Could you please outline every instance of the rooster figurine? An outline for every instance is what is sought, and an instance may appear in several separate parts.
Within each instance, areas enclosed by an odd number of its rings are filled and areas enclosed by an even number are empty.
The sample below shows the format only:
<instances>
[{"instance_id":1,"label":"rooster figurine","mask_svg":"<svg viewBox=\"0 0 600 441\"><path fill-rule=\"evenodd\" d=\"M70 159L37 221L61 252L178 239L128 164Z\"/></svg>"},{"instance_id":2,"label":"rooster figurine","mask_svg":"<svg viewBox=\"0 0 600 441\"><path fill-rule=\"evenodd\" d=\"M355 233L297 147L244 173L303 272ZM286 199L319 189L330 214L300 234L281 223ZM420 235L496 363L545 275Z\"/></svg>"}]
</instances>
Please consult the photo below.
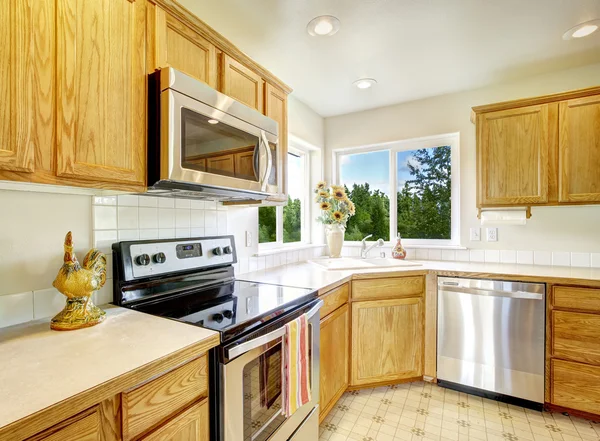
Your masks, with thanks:
<instances>
[{"instance_id":1,"label":"rooster figurine","mask_svg":"<svg viewBox=\"0 0 600 441\"><path fill-rule=\"evenodd\" d=\"M73 251L72 234L69 230L65 238L64 245L64 262L58 273L53 285L57 290L67 297L66 307L51 320L51 329L60 330L73 330L93 326L103 321L105 317L105 312L93 304L91 297L93 293L104 285L106 280L106 256L97 249L91 249L86 255L81 266Z\"/></svg>"}]
</instances>

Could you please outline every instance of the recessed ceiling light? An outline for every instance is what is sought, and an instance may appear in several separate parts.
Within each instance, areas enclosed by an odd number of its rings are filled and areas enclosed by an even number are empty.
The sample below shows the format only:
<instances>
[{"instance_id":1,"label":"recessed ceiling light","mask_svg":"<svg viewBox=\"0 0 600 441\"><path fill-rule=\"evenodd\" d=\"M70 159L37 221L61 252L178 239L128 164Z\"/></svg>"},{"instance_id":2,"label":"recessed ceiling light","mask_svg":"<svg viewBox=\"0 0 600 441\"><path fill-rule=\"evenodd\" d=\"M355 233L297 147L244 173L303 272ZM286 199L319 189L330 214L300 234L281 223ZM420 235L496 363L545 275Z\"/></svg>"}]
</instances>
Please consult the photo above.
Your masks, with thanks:
<instances>
[{"instance_id":1,"label":"recessed ceiling light","mask_svg":"<svg viewBox=\"0 0 600 441\"><path fill-rule=\"evenodd\" d=\"M576 38L582 38L588 36L597 31L600 27L600 19L596 19L581 23L565 32L563 35L563 40L568 40Z\"/></svg>"},{"instance_id":2,"label":"recessed ceiling light","mask_svg":"<svg viewBox=\"0 0 600 441\"><path fill-rule=\"evenodd\" d=\"M362 89L367 89L371 87L377 83L376 79L370 78L363 78L358 80L353 83L357 88Z\"/></svg>"},{"instance_id":3,"label":"recessed ceiling light","mask_svg":"<svg viewBox=\"0 0 600 441\"><path fill-rule=\"evenodd\" d=\"M307 26L307 31L310 35L315 36L329 36L333 35L338 32L340 27L340 23L339 19L333 16L327 15L323 15L315 18L310 21Z\"/></svg>"},{"instance_id":4,"label":"recessed ceiling light","mask_svg":"<svg viewBox=\"0 0 600 441\"><path fill-rule=\"evenodd\" d=\"M219 121L215 119L210 119L207 121L209 124L213 124L214 125L219 123Z\"/></svg>"}]
</instances>

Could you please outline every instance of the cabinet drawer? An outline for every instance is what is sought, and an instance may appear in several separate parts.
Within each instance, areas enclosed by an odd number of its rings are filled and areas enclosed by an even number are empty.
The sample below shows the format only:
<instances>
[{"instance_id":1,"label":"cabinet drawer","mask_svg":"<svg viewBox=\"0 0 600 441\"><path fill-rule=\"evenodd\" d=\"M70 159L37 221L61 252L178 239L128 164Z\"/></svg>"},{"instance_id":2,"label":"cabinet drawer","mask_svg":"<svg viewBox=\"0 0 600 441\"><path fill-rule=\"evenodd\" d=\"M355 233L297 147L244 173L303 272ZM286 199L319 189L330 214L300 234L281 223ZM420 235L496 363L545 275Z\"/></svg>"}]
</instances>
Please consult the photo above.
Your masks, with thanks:
<instances>
[{"instance_id":1,"label":"cabinet drawer","mask_svg":"<svg viewBox=\"0 0 600 441\"><path fill-rule=\"evenodd\" d=\"M166 440L175 441L181 440L192 441L209 441L209 432L208 403L206 399L203 402L195 404L166 423L145 437L140 441L162 441Z\"/></svg>"},{"instance_id":2,"label":"cabinet drawer","mask_svg":"<svg viewBox=\"0 0 600 441\"><path fill-rule=\"evenodd\" d=\"M600 334L600 315L553 310L552 315L552 346L553 356L591 364L596 364L600 365L600 341L598 337Z\"/></svg>"},{"instance_id":3,"label":"cabinet drawer","mask_svg":"<svg viewBox=\"0 0 600 441\"><path fill-rule=\"evenodd\" d=\"M555 286L553 292L553 305L558 308L565 308L582 310L596 312L600 312L600 289L570 287L562 286Z\"/></svg>"},{"instance_id":4,"label":"cabinet drawer","mask_svg":"<svg viewBox=\"0 0 600 441\"><path fill-rule=\"evenodd\" d=\"M558 360L552 360L552 392L551 403L558 406L590 413L595 414L600 414L600 367L585 365L577 363Z\"/></svg>"},{"instance_id":5,"label":"cabinet drawer","mask_svg":"<svg viewBox=\"0 0 600 441\"><path fill-rule=\"evenodd\" d=\"M321 296L324 303L323 307L321 309L321 318L325 317L339 307L348 302L349 296L349 284L347 283L343 285L328 292Z\"/></svg>"},{"instance_id":6,"label":"cabinet drawer","mask_svg":"<svg viewBox=\"0 0 600 441\"><path fill-rule=\"evenodd\" d=\"M136 388L122 394L123 434L123 440L127 441L137 437L178 412L191 403L207 395L208 368L206 355L205 355Z\"/></svg>"},{"instance_id":7,"label":"cabinet drawer","mask_svg":"<svg viewBox=\"0 0 600 441\"><path fill-rule=\"evenodd\" d=\"M357 280L352 282L352 298L360 300L409 297L423 296L424 286L424 280L422 276L415 276L413 277L376 279Z\"/></svg>"}]
</instances>

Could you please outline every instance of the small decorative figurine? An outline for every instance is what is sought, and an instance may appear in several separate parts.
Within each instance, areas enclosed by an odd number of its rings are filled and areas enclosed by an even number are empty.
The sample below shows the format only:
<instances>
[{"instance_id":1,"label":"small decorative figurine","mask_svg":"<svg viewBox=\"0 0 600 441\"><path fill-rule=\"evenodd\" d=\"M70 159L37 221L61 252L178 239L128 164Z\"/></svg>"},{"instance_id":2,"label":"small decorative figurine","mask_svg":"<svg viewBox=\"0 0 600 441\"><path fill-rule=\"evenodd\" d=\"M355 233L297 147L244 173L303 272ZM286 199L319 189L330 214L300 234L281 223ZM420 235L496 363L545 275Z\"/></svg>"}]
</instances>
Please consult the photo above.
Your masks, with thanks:
<instances>
[{"instance_id":1,"label":"small decorative figurine","mask_svg":"<svg viewBox=\"0 0 600 441\"><path fill-rule=\"evenodd\" d=\"M80 265L73 251L72 234L69 230L65 238L64 247L64 262L58 273L53 285L57 290L67 297L66 307L51 320L51 329L58 330L73 330L93 326L103 321L106 313L101 309L94 305L91 296L105 284L106 278L106 256L97 249L91 249L86 255L82 265Z\"/></svg>"},{"instance_id":2,"label":"small decorative figurine","mask_svg":"<svg viewBox=\"0 0 600 441\"><path fill-rule=\"evenodd\" d=\"M401 241L401 236L399 232L397 235L397 242L392 251L392 257L396 259L402 259L402 260L406 258L406 251L403 247Z\"/></svg>"}]
</instances>

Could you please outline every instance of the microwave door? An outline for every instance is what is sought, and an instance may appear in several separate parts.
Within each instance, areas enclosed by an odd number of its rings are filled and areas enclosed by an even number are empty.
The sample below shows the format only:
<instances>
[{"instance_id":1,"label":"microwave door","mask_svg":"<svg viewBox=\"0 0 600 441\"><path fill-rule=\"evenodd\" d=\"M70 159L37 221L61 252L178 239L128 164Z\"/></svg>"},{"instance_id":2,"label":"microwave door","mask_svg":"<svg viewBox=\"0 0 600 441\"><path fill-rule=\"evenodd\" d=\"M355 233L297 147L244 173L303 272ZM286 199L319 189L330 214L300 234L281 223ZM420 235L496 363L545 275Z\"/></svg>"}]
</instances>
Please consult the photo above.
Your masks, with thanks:
<instances>
[{"instance_id":1,"label":"microwave door","mask_svg":"<svg viewBox=\"0 0 600 441\"><path fill-rule=\"evenodd\" d=\"M161 133L168 133L161 143L161 158L167 158L168 166L161 170L161 178L188 183L223 187L260 192L264 190L262 177L266 174L266 167L268 163L268 153L263 146L263 135L260 129L233 116L170 89L162 93L161 104L168 115L163 115L162 121L168 124L169 128L161 127Z\"/></svg>"}]
</instances>

